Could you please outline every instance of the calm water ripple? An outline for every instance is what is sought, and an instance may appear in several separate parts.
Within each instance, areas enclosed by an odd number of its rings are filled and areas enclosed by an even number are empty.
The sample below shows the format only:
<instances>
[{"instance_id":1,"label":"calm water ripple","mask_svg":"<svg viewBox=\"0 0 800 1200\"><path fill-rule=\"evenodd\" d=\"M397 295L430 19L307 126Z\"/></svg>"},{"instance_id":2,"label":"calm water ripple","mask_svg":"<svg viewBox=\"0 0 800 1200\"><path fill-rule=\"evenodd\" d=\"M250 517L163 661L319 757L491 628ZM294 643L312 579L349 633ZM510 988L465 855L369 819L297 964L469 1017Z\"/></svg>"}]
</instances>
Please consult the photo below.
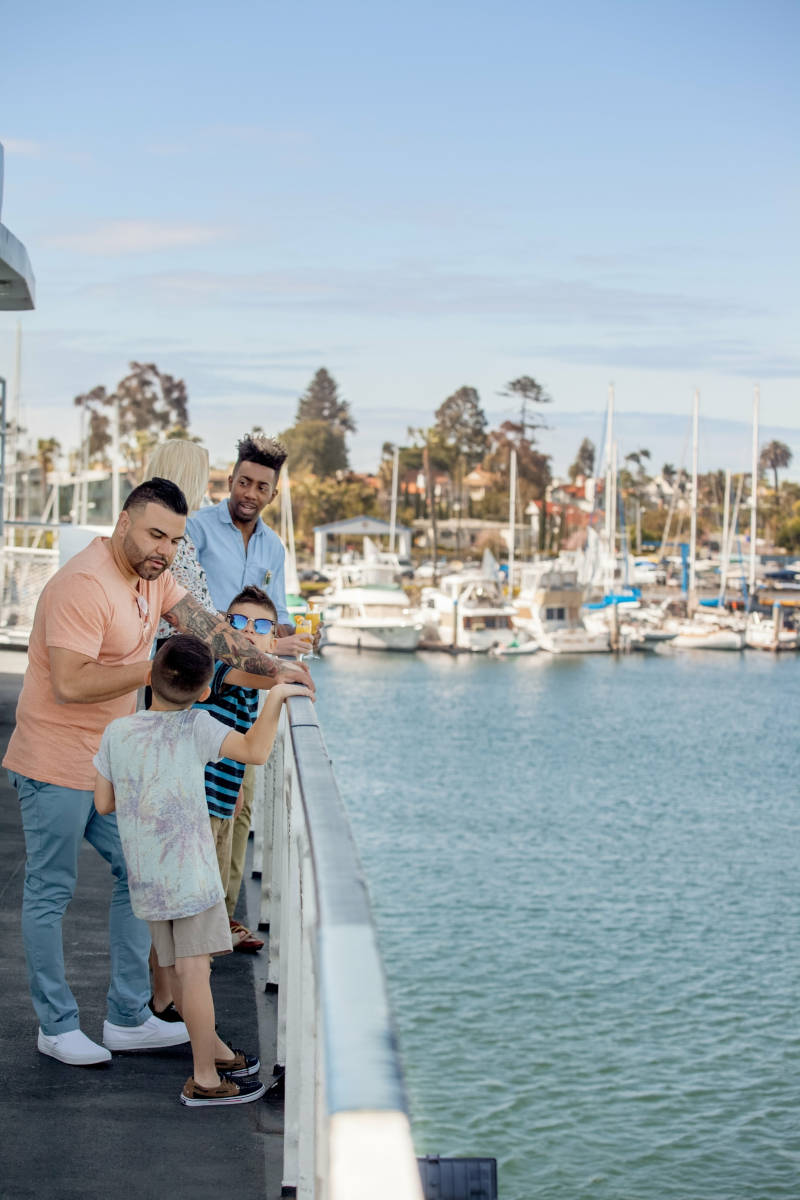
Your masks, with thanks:
<instances>
[{"instance_id":1,"label":"calm water ripple","mask_svg":"<svg viewBox=\"0 0 800 1200\"><path fill-rule=\"evenodd\" d=\"M329 652L315 667L320 717L369 881L406 1068L417 1152L498 1157L501 1200L796 1200L800 1193L800 1027L797 1016L800 911L797 740L800 656L701 654L494 661Z\"/></svg>"}]
</instances>

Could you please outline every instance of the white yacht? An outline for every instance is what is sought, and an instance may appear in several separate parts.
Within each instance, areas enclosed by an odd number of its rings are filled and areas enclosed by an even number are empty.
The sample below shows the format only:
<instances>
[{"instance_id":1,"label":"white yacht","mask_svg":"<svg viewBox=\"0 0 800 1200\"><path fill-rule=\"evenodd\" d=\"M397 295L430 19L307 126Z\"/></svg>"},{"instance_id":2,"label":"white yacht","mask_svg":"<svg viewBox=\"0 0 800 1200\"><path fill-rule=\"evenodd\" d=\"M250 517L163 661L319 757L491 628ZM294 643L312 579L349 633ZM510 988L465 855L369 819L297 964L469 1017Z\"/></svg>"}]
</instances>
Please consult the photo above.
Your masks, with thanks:
<instances>
[{"instance_id":1,"label":"white yacht","mask_svg":"<svg viewBox=\"0 0 800 1200\"><path fill-rule=\"evenodd\" d=\"M323 645L345 646L360 649L411 651L417 650L422 634L422 624L411 608L405 591L394 582L371 577L382 572L365 570L366 564L361 564L354 576L346 567L340 571L331 591L320 597L323 622Z\"/></svg>"},{"instance_id":2,"label":"white yacht","mask_svg":"<svg viewBox=\"0 0 800 1200\"><path fill-rule=\"evenodd\" d=\"M509 646L516 638L513 606L506 602L496 575L484 563L478 570L445 575L436 587L422 588L421 604L418 614L423 626L423 647L486 653L493 648Z\"/></svg>"},{"instance_id":3,"label":"white yacht","mask_svg":"<svg viewBox=\"0 0 800 1200\"><path fill-rule=\"evenodd\" d=\"M582 614L584 590L578 581L578 569L565 566L556 561L524 565L520 572L520 588L515 603L517 624L537 641L541 649L555 654L608 652L610 648L610 633L608 628L588 629Z\"/></svg>"}]
</instances>

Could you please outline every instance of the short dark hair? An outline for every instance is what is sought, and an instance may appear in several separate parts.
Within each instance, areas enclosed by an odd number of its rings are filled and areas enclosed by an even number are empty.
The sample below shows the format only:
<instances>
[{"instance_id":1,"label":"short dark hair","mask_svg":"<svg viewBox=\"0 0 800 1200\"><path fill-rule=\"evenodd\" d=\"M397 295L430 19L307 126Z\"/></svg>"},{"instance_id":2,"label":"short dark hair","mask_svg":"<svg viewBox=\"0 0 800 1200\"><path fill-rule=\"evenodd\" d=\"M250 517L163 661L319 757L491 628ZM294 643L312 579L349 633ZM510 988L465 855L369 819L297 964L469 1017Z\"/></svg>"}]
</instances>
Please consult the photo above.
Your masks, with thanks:
<instances>
[{"instance_id":1,"label":"short dark hair","mask_svg":"<svg viewBox=\"0 0 800 1200\"><path fill-rule=\"evenodd\" d=\"M242 462L252 462L274 470L277 476L286 460L288 451L278 440L259 434L245 434L237 444L237 459L233 469L234 476Z\"/></svg>"},{"instance_id":2,"label":"short dark hair","mask_svg":"<svg viewBox=\"0 0 800 1200\"><path fill-rule=\"evenodd\" d=\"M154 694L170 703L187 706L199 697L209 683L213 673L214 661L209 647L194 635L176 634L167 639L158 651L152 663L151 686Z\"/></svg>"},{"instance_id":3,"label":"short dark hair","mask_svg":"<svg viewBox=\"0 0 800 1200\"><path fill-rule=\"evenodd\" d=\"M177 514L184 516L188 515L188 508L185 496L179 487L169 480L157 476L145 481L130 492L123 505L123 511L143 507L148 503L157 503Z\"/></svg>"},{"instance_id":4,"label":"short dark hair","mask_svg":"<svg viewBox=\"0 0 800 1200\"><path fill-rule=\"evenodd\" d=\"M237 594L230 602L226 610L230 612L236 604L243 603L247 603L254 604L267 609L272 615L272 619L277 623L277 610L275 604L266 592L259 588L253 585L248 585Z\"/></svg>"}]
</instances>

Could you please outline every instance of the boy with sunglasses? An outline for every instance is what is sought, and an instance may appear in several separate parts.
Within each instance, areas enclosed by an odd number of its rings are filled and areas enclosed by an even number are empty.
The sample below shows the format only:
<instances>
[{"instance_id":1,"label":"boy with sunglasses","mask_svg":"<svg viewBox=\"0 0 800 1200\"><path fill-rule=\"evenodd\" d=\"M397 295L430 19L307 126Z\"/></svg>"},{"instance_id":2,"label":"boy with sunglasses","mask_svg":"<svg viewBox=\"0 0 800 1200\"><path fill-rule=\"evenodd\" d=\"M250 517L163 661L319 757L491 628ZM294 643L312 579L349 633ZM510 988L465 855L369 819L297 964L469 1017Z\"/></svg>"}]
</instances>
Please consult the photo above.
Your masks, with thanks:
<instances>
[{"instance_id":1,"label":"boy with sunglasses","mask_svg":"<svg viewBox=\"0 0 800 1200\"><path fill-rule=\"evenodd\" d=\"M243 763L228 758L207 765L205 772L206 795L212 831L223 887L227 892L230 877L234 818L241 806L240 794L245 768ZM219 660L215 665L210 695L195 705L209 711L216 719L241 733L246 733L258 716L258 691L263 681ZM260 653L273 653L277 623L277 610L269 596L258 587L248 586L238 593L228 607L226 619L233 628L243 634ZM234 948L256 952L265 944L231 916L229 920Z\"/></svg>"}]
</instances>

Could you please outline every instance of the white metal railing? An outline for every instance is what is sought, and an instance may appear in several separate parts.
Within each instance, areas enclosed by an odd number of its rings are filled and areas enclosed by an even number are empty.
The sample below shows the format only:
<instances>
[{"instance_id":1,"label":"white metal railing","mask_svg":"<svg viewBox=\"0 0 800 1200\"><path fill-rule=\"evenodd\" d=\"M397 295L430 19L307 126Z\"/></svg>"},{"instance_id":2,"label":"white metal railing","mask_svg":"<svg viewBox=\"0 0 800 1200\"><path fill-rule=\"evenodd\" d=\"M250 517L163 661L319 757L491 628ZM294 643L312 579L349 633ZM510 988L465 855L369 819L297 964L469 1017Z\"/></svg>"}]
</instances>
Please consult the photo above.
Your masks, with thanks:
<instances>
[{"instance_id":1,"label":"white metal railing","mask_svg":"<svg viewBox=\"0 0 800 1200\"><path fill-rule=\"evenodd\" d=\"M382 965L364 877L312 702L304 697L290 698L269 764L256 773L254 809L254 870L262 872L260 924L270 924L268 982L278 985L277 1060L285 1069L283 1188L304 1200L423 1200L422 1185L411 1136L402 1076Z\"/></svg>"},{"instance_id":2,"label":"white metal railing","mask_svg":"<svg viewBox=\"0 0 800 1200\"><path fill-rule=\"evenodd\" d=\"M59 551L57 547L57 526L37 522L5 521L4 536L0 541L0 644L27 645L39 596L44 586L59 567ZM41 544L48 540L53 543L53 549Z\"/></svg>"},{"instance_id":3,"label":"white metal railing","mask_svg":"<svg viewBox=\"0 0 800 1200\"><path fill-rule=\"evenodd\" d=\"M5 521L0 539L0 644L27 645L39 596L45 585L55 572L74 554L85 547L95 536L111 534L110 526L79 525L35 520L17 519Z\"/></svg>"}]
</instances>

